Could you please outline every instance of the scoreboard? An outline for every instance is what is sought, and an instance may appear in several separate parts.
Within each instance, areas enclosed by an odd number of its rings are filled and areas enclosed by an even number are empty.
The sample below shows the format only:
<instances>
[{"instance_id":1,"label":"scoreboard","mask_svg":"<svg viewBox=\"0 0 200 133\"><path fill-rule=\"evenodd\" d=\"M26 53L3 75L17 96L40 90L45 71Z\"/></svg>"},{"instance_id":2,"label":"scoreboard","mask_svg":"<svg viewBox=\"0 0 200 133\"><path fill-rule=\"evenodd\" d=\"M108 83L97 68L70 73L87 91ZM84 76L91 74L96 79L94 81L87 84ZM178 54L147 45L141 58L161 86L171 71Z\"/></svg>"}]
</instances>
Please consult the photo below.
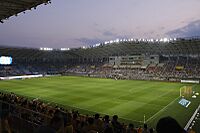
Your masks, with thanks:
<instances>
[{"instance_id":1,"label":"scoreboard","mask_svg":"<svg viewBox=\"0 0 200 133\"><path fill-rule=\"evenodd\" d=\"M11 65L12 63L12 57L6 56L0 56L0 65Z\"/></svg>"}]
</instances>

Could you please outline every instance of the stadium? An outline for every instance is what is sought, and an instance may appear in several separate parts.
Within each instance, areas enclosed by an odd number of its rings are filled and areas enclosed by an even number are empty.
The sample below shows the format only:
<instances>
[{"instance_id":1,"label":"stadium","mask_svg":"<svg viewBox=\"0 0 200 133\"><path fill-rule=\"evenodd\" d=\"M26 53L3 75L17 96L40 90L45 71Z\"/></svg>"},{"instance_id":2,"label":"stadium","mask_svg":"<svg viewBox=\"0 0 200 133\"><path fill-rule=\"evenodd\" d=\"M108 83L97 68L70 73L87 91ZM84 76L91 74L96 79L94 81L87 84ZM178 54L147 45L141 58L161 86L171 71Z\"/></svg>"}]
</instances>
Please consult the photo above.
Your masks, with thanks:
<instances>
[{"instance_id":1,"label":"stadium","mask_svg":"<svg viewBox=\"0 0 200 133\"><path fill-rule=\"evenodd\" d=\"M36 48L0 46L0 111L2 124L1 126L2 130L6 120L9 125L12 132L20 133L35 132L35 129L50 122L60 127L63 123L70 132L107 132L126 133L133 125L137 130L142 129L144 124L155 131L157 123L161 118L169 116L174 118L186 131L193 130L197 133L200 133L200 104L200 87L199 83L200 79L200 37L191 37L187 38L171 38L147 39L121 38L100 43L76 48L63 48L57 49L44 47ZM34 1L27 3L11 1L9 2L0 2L0 18L1 22L7 22L6 18L15 15L28 9L33 8L44 3L48 5L49 1L38 0L35 4ZM64 123L54 116L56 114L64 116ZM113 128L104 128L105 125ZM21 5L27 6L20 9ZM93 131L87 129L89 126ZM95 124L95 127L90 125ZM15 6L8 6L12 4Z\"/></svg>"}]
</instances>

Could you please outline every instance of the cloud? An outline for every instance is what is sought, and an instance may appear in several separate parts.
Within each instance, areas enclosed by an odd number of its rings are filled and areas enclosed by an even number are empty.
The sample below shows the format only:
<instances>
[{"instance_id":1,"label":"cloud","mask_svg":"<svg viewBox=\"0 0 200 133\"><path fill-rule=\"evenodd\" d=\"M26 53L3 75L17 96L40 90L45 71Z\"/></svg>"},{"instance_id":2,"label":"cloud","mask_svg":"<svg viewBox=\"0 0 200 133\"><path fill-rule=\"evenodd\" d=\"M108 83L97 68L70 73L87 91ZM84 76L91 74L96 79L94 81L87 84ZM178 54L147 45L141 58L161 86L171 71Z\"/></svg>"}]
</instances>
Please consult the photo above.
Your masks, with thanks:
<instances>
[{"instance_id":1,"label":"cloud","mask_svg":"<svg viewBox=\"0 0 200 133\"><path fill-rule=\"evenodd\" d=\"M104 40L97 38L90 38L82 37L84 38L79 38L74 40L77 41L81 43L82 44L92 45L95 44L103 42Z\"/></svg>"},{"instance_id":2,"label":"cloud","mask_svg":"<svg viewBox=\"0 0 200 133\"><path fill-rule=\"evenodd\" d=\"M200 20L196 20L196 21L191 22L187 25L181 28L170 31L165 34L169 35L171 37L187 37L200 36Z\"/></svg>"},{"instance_id":3,"label":"cloud","mask_svg":"<svg viewBox=\"0 0 200 133\"><path fill-rule=\"evenodd\" d=\"M110 30L111 31L106 30L102 32L103 37L107 39L107 40L111 39L110 40L118 39L116 38L120 39L125 38L127 38L131 35L122 35L118 33L115 33Z\"/></svg>"},{"instance_id":4,"label":"cloud","mask_svg":"<svg viewBox=\"0 0 200 133\"><path fill-rule=\"evenodd\" d=\"M98 39L100 38L88 38L84 37L82 38L74 39L74 44L75 42L79 44L79 46L85 45L89 46L87 45L92 45L105 42L106 41L113 40L119 38L119 39L126 38L128 37L116 35L115 37L111 36L113 37L110 37L110 39L106 38Z\"/></svg>"},{"instance_id":5,"label":"cloud","mask_svg":"<svg viewBox=\"0 0 200 133\"><path fill-rule=\"evenodd\" d=\"M103 30L105 31L101 31L99 37L95 37L91 38L87 37L83 37L75 39L74 38L74 42L79 43L81 45L93 45L98 43L102 43L106 41L113 40L119 38L119 39L123 38L127 38L127 36L125 35L120 35L116 33L112 32L114 30Z\"/></svg>"},{"instance_id":6,"label":"cloud","mask_svg":"<svg viewBox=\"0 0 200 133\"><path fill-rule=\"evenodd\" d=\"M119 36L117 34L110 31L104 31L102 34L105 36L109 36L114 37Z\"/></svg>"}]
</instances>

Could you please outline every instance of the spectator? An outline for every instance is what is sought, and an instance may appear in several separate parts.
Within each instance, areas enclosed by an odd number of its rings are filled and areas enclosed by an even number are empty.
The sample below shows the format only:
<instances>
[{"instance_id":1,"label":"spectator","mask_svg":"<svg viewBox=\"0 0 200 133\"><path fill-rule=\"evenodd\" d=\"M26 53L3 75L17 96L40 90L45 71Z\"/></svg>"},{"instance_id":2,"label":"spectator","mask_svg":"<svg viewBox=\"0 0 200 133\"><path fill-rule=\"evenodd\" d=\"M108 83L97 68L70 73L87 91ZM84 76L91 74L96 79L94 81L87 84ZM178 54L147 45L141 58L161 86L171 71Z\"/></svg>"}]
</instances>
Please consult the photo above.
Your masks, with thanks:
<instances>
[{"instance_id":1,"label":"spectator","mask_svg":"<svg viewBox=\"0 0 200 133\"><path fill-rule=\"evenodd\" d=\"M153 133L154 132L153 128L150 128L149 131L149 133Z\"/></svg>"},{"instance_id":2,"label":"spectator","mask_svg":"<svg viewBox=\"0 0 200 133\"><path fill-rule=\"evenodd\" d=\"M114 115L112 121L111 122L115 133L121 133L122 131L122 126L118 121L118 116L116 115Z\"/></svg>"},{"instance_id":3,"label":"spectator","mask_svg":"<svg viewBox=\"0 0 200 133\"><path fill-rule=\"evenodd\" d=\"M142 133L149 133L148 129L147 124L144 124L144 125Z\"/></svg>"},{"instance_id":4,"label":"spectator","mask_svg":"<svg viewBox=\"0 0 200 133\"><path fill-rule=\"evenodd\" d=\"M101 119L100 121L100 116L97 112L97 114L95 114L94 119L94 123L96 127L97 127L99 132L103 131L102 130L103 123Z\"/></svg>"},{"instance_id":5,"label":"spectator","mask_svg":"<svg viewBox=\"0 0 200 133\"><path fill-rule=\"evenodd\" d=\"M157 133L186 133L186 132L179 124L176 120L171 117L163 117L165 118L161 118L158 122L156 128Z\"/></svg>"},{"instance_id":6,"label":"spectator","mask_svg":"<svg viewBox=\"0 0 200 133\"><path fill-rule=\"evenodd\" d=\"M72 118L70 113L67 113L67 122L65 128L65 133L73 133L73 129L74 131L72 123Z\"/></svg>"},{"instance_id":7,"label":"spectator","mask_svg":"<svg viewBox=\"0 0 200 133\"><path fill-rule=\"evenodd\" d=\"M88 124L84 126L86 127L83 127L83 131L84 133L93 132L97 132L97 128L95 124L94 123L94 118L90 117L88 119Z\"/></svg>"},{"instance_id":8,"label":"spectator","mask_svg":"<svg viewBox=\"0 0 200 133\"><path fill-rule=\"evenodd\" d=\"M128 128L127 129L126 133L137 133L137 130L135 129L133 124L129 124Z\"/></svg>"},{"instance_id":9,"label":"spectator","mask_svg":"<svg viewBox=\"0 0 200 133\"><path fill-rule=\"evenodd\" d=\"M109 115L105 115L103 119L103 129L108 128L106 127L110 127L110 122Z\"/></svg>"},{"instance_id":10,"label":"spectator","mask_svg":"<svg viewBox=\"0 0 200 133\"><path fill-rule=\"evenodd\" d=\"M105 128L105 129L103 133L114 133L113 128L112 127L109 127Z\"/></svg>"},{"instance_id":11,"label":"spectator","mask_svg":"<svg viewBox=\"0 0 200 133\"><path fill-rule=\"evenodd\" d=\"M51 120L50 124L46 126L42 126L38 128L35 132L36 133L64 133L64 121L62 116L60 115L54 115L54 116Z\"/></svg>"},{"instance_id":12,"label":"spectator","mask_svg":"<svg viewBox=\"0 0 200 133\"><path fill-rule=\"evenodd\" d=\"M188 133L196 133L193 129L189 129Z\"/></svg>"},{"instance_id":13,"label":"spectator","mask_svg":"<svg viewBox=\"0 0 200 133\"><path fill-rule=\"evenodd\" d=\"M140 127L139 127L137 132L140 133L142 133L143 129Z\"/></svg>"},{"instance_id":14,"label":"spectator","mask_svg":"<svg viewBox=\"0 0 200 133\"><path fill-rule=\"evenodd\" d=\"M0 122L0 133L12 133L11 130L9 122L9 113L7 112L1 117Z\"/></svg>"},{"instance_id":15,"label":"spectator","mask_svg":"<svg viewBox=\"0 0 200 133\"><path fill-rule=\"evenodd\" d=\"M78 115L75 111L73 114L72 124L74 128L74 132L78 132L78 130L80 122L78 119Z\"/></svg>"}]
</instances>

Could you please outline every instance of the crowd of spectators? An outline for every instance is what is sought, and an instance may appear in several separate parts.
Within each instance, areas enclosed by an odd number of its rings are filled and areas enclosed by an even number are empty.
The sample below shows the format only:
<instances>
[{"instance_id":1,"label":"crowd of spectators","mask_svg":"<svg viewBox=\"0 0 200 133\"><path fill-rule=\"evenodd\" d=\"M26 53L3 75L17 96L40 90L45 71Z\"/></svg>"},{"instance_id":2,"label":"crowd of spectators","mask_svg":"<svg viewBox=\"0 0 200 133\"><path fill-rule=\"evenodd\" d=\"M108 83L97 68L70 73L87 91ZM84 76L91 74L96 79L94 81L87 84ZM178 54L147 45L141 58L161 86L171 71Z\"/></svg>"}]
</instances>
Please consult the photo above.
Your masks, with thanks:
<instances>
[{"instance_id":1,"label":"crowd of spectators","mask_svg":"<svg viewBox=\"0 0 200 133\"><path fill-rule=\"evenodd\" d=\"M174 56L176 57L169 57L166 59L161 59L159 64L151 64L153 63L148 64L147 63L145 67L126 67L126 64L122 67L113 65L109 65L109 63L90 64L80 64L63 66L63 65L59 66L55 66L47 64L45 66L44 64L39 66L37 65L20 65L4 66L0 66L0 77L11 76L23 75L40 74L62 74L81 75L95 77L107 78L128 79L154 80L176 81L180 81L182 79L200 79L200 65L199 58L187 57L179 57Z\"/></svg>"},{"instance_id":2,"label":"crowd of spectators","mask_svg":"<svg viewBox=\"0 0 200 133\"><path fill-rule=\"evenodd\" d=\"M200 65L199 58L185 57L169 57L168 59L162 60L157 64L148 64L144 67L140 66L140 67L129 66L123 65L124 66L109 65L109 63L101 64L86 64L88 65L81 64L73 66L70 67L64 70L65 73L69 73L79 75L83 75L97 77L107 78L126 79L131 79L150 80L154 80L175 81L179 81L182 79L200 79Z\"/></svg>"},{"instance_id":3,"label":"crowd of spectators","mask_svg":"<svg viewBox=\"0 0 200 133\"><path fill-rule=\"evenodd\" d=\"M102 117L98 113L93 116L84 115L80 115L78 111L73 111L66 110L55 105L55 106L43 102L36 99L28 99L24 97L17 95L13 93L2 93L1 91L0 96L1 109L0 126L0 132L5 133L21 133L22 131L27 132L27 131L35 133L153 133L157 131L157 133L187 133L174 119L170 117L166 117L159 120L157 124L156 129L146 127L148 126L145 123L142 128L140 127L135 127L133 123L126 125L118 120L118 116L114 115L111 119L109 115ZM14 121L11 117L17 117L26 122L21 128L17 128L12 125L16 125L20 121ZM31 123L35 126L32 126L32 130L25 129L24 125L25 126L27 122Z\"/></svg>"},{"instance_id":4,"label":"crowd of spectators","mask_svg":"<svg viewBox=\"0 0 200 133\"><path fill-rule=\"evenodd\" d=\"M176 81L180 81L180 79L200 79L200 75L199 77L200 71L200 63L195 59L176 58L172 58L164 62L157 64L149 64L146 69L140 68L134 69L126 68L120 69L122 68L113 69L112 73L114 74L112 75L123 75L123 78L128 79L135 79L154 80L163 80Z\"/></svg>"},{"instance_id":5,"label":"crowd of spectators","mask_svg":"<svg viewBox=\"0 0 200 133\"><path fill-rule=\"evenodd\" d=\"M0 65L0 77L14 76L29 75L46 74L52 75L56 74L60 74L64 68L62 67L54 66L46 64L48 65L39 65L41 66L35 65L24 65L18 64L20 65L16 65L4 66Z\"/></svg>"}]
</instances>

